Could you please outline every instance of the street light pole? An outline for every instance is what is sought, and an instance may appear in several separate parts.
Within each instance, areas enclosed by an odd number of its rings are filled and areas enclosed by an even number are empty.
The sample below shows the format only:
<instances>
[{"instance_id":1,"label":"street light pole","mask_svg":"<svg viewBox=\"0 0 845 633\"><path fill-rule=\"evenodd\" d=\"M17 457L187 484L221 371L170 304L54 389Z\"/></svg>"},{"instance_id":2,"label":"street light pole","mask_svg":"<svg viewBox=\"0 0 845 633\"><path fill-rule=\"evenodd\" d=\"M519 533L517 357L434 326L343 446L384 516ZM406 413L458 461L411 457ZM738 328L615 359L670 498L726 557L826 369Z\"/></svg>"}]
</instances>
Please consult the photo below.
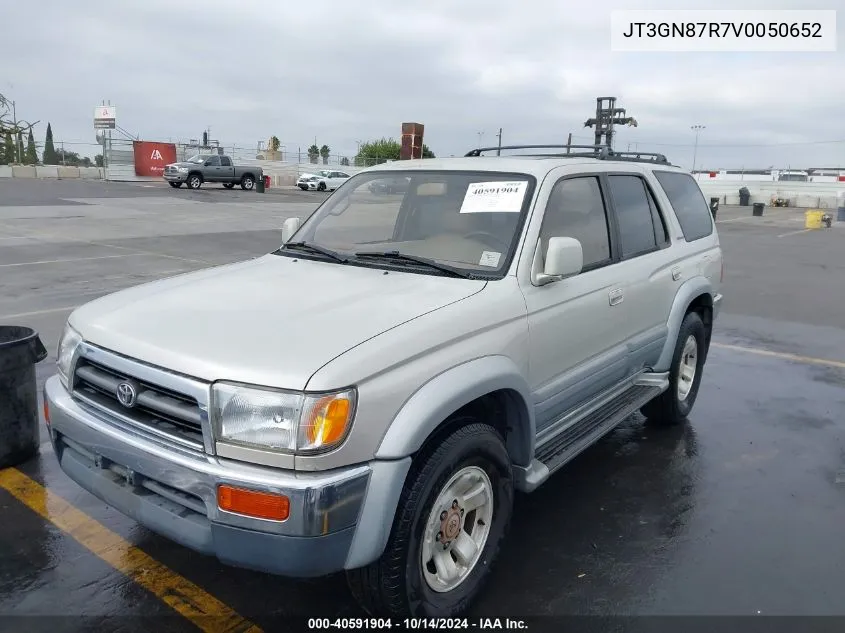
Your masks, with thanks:
<instances>
[{"instance_id":1,"label":"street light pole","mask_svg":"<svg viewBox=\"0 0 845 633\"><path fill-rule=\"evenodd\" d=\"M482 141L484 133L483 131L478 131L480 132L477 132L479 138L478 147L481 148L482 146Z\"/></svg>"},{"instance_id":2,"label":"street light pole","mask_svg":"<svg viewBox=\"0 0 845 633\"><path fill-rule=\"evenodd\" d=\"M694 155L692 165L692 172L694 176L697 154L697 147L699 135L700 131L707 127L703 125L694 125L689 128L695 131Z\"/></svg>"}]
</instances>

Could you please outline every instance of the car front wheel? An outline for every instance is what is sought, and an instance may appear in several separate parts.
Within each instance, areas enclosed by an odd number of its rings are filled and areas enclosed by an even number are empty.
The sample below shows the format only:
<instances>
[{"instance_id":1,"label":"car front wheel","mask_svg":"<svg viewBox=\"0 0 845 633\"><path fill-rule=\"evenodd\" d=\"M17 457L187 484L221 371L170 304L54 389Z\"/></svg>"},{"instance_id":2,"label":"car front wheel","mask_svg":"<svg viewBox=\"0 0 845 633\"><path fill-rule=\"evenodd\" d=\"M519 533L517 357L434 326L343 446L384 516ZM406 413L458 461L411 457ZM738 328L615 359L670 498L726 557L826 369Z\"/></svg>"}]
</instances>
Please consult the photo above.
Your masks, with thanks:
<instances>
[{"instance_id":1,"label":"car front wheel","mask_svg":"<svg viewBox=\"0 0 845 633\"><path fill-rule=\"evenodd\" d=\"M465 424L441 440L430 450L419 455L412 466L405 484L387 545L381 558L367 567L349 571L347 575L352 593L367 611L375 615L435 617L453 617L464 613L483 587L510 523L513 500L513 479L511 463L501 436L490 426L466 418Z\"/></svg>"},{"instance_id":2,"label":"car front wheel","mask_svg":"<svg viewBox=\"0 0 845 633\"><path fill-rule=\"evenodd\" d=\"M190 189L197 189L201 187L203 180L201 176L195 174L190 176L187 180L187 187Z\"/></svg>"}]
</instances>

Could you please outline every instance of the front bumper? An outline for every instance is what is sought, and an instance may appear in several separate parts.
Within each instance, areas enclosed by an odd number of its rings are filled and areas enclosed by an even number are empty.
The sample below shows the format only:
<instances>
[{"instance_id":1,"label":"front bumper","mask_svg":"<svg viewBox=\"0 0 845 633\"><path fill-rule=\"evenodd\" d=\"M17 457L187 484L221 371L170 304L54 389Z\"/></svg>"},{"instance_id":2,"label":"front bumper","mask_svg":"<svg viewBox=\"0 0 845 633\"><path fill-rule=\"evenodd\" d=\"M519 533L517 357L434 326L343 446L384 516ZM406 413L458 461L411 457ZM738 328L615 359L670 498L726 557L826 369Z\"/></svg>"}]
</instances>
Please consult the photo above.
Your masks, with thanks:
<instances>
[{"instance_id":1,"label":"front bumper","mask_svg":"<svg viewBox=\"0 0 845 633\"><path fill-rule=\"evenodd\" d=\"M226 564L293 577L313 577L344 570L372 473L370 464L320 473L302 473L259 467L158 443L110 423L100 413L74 400L56 375L45 384L44 396L50 411L50 439L62 469L73 480L106 503L150 529L197 552L214 556ZM284 522L257 519L223 511L217 506L216 489L219 483L287 495L290 500L290 516Z\"/></svg>"},{"instance_id":2,"label":"front bumper","mask_svg":"<svg viewBox=\"0 0 845 633\"><path fill-rule=\"evenodd\" d=\"M166 173L162 175L164 179L169 182L185 182L187 179L187 172L183 173Z\"/></svg>"}]
</instances>

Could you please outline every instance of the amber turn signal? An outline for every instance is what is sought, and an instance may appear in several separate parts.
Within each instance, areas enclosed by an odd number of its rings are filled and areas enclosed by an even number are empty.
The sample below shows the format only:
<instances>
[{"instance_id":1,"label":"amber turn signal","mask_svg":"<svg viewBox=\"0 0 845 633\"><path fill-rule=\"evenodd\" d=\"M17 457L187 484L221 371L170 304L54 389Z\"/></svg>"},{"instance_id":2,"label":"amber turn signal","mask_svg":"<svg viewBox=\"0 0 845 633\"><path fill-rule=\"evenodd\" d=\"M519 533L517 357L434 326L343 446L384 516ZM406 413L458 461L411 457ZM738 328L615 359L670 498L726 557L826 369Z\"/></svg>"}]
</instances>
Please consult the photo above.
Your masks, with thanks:
<instances>
[{"instance_id":1,"label":"amber turn signal","mask_svg":"<svg viewBox=\"0 0 845 633\"><path fill-rule=\"evenodd\" d=\"M351 404L349 399L330 396L323 399L316 404L306 425L306 435L309 445L315 448L334 444L341 440L346 432L351 410Z\"/></svg>"},{"instance_id":2,"label":"amber turn signal","mask_svg":"<svg viewBox=\"0 0 845 633\"><path fill-rule=\"evenodd\" d=\"M43 402L43 413L46 425L50 427L50 419L49 404L46 398L45 398Z\"/></svg>"},{"instance_id":3,"label":"amber turn signal","mask_svg":"<svg viewBox=\"0 0 845 633\"><path fill-rule=\"evenodd\" d=\"M290 511L289 497L272 493L251 490L224 485L219 485L217 491L218 505L220 509L230 512L257 518L281 521L288 518Z\"/></svg>"}]
</instances>

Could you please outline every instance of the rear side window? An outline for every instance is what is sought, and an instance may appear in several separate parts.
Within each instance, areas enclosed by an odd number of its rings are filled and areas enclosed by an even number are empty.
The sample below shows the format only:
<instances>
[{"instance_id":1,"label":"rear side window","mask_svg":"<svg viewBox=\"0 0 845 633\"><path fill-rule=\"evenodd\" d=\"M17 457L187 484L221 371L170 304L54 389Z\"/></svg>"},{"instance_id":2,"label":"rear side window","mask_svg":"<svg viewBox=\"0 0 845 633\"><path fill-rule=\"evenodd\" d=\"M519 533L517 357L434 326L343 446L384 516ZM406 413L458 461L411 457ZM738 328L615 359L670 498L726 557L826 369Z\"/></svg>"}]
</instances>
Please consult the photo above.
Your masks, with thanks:
<instances>
[{"instance_id":1,"label":"rear side window","mask_svg":"<svg viewBox=\"0 0 845 633\"><path fill-rule=\"evenodd\" d=\"M654 171L654 174L665 192L670 201L681 226L685 238L688 242L703 238L711 234L713 230L712 218L706 201L698 185L690 175L677 172Z\"/></svg>"},{"instance_id":2,"label":"rear side window","mask_svg":"<svg viewBox=\"0 0 845 633\"><path fill-rule=\"evenodd\" d=\"M232 164L230 158L225 156L220 158L222 167L223 166L232 166Z\"/></svg>"},{"instance_id":3,"label":"rear side window","mask_svg":"<svg viewBox=\"0 0 845 633\"><path fill-rule=\"evenodd\" d=\"M622 254L624 258L631 257L653 251L657 249L657 244L652 212L643 180L637 176L623 175L612 175L608 177L613 204L620 228Z\"/></svg>"}]
</instances>

